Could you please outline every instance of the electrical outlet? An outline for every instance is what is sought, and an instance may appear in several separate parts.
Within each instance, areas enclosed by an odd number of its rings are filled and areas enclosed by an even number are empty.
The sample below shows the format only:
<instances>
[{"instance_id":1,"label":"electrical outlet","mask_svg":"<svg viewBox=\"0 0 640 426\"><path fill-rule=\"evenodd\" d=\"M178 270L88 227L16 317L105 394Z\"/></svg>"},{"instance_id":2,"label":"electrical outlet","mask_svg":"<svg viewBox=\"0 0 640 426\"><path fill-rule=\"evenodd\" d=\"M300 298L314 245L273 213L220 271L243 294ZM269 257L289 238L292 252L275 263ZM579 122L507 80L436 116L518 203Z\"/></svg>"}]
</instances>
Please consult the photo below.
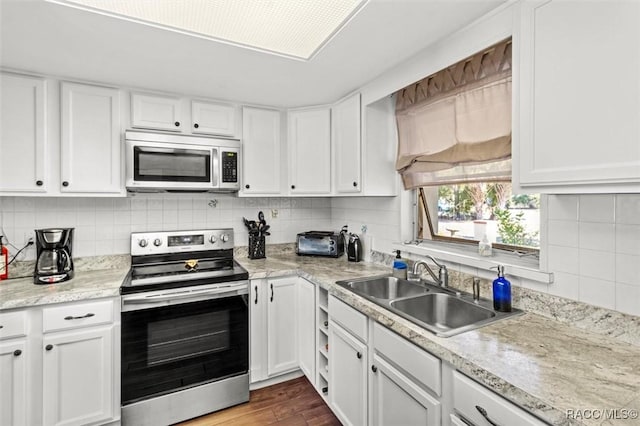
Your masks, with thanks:
<instances>
[{"instance_id":1,"label":"electrical outlet","mask_svg":"<svg viewBox=\"0 0 640 426\"><path fill-rule=\"evenodd\" d=\"M33 232L25 232L23 236L23 245L27 245L30 242L34 242L34 236Z\"/></svg>"},{"instance_id":2,"label":"electrical outlet","mask_svg":"<svg viewBox=\"0 0 640 426\"><path fill-rule=\"evenodd\" d=\"M272 218L276 218L278 217L278 213L279 213L277 209L271 209L271 216Z\"/></svg>"}]
</instances>

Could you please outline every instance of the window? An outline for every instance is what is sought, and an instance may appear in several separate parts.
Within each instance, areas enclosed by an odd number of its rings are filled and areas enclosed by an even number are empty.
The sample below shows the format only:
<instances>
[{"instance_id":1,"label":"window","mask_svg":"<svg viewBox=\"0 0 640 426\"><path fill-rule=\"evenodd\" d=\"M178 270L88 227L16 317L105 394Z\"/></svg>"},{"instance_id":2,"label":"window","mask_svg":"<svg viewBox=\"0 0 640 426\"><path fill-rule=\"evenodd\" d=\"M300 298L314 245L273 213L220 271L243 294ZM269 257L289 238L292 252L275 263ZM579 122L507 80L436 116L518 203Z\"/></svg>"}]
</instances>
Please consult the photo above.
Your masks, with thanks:
<instances>
[{"instance_id":1,"label":"window","mask_svg":"<svg viewBox=\"0 0 640 426\"><path fill-rule=\"evenodd\" d=\"M511 182L477 182L462 184L420 187L417 191L418 238L477 244L485 235L495 248L504 248L525 252L536 251L539 246L540 222L540 195L524 195L512 194Z\"/></svg>"}]
</instances>

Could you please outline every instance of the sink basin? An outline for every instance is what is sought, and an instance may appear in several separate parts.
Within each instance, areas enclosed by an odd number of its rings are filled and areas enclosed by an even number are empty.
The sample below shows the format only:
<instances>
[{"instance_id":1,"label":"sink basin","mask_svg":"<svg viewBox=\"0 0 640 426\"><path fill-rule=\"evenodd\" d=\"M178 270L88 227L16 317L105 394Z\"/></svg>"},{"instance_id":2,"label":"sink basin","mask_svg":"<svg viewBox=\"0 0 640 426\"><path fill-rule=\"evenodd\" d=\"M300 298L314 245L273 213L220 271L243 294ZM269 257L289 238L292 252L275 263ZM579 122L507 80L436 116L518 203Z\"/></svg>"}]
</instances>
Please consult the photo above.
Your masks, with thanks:
<instances>
[{"instance_id":1,"label":"sink basin","mask_svg":"<svg viewBox=\"0 0 640 426\"><path fill-rule=\"evenodd\" d=\"M508 313L494 311L492 301L485 299L474 301L472 296L468 293L458 292L448 288L444 288L426 281L417 282L399 279L391 276L377 276L379 277L363 278L335 282L337 285L367 299L376 304L442 337L448 337L487 325L504 318L523 313L516 309Z\"/></svg>"},{"instance_id":2,"label":"sink basin","mask_svg":"<svg viewBox=\"0 0 640 426\"><path fill-rule=\"evenodd\" d=\"M397 311L409 316L413 319L444 332L455 329L471 325L496 317L495 312L464 300L452 295L441 293L427 294L420 296L402 300L395 300L390 302L390 307Z\"/></svg>"},{"instance_id":3,"label":"sink basin","mask_svg":"<svg viewBox=\"0 0 640 426\"><path fill-rule=\"evenodd\" d=\"M346 282L346 286L356 293L368 297L378 299L395 299L424 294L428 292L428 289L422 285L393 277L380 277L361 281L357 280Z\"/></svg>"}]
</instances>

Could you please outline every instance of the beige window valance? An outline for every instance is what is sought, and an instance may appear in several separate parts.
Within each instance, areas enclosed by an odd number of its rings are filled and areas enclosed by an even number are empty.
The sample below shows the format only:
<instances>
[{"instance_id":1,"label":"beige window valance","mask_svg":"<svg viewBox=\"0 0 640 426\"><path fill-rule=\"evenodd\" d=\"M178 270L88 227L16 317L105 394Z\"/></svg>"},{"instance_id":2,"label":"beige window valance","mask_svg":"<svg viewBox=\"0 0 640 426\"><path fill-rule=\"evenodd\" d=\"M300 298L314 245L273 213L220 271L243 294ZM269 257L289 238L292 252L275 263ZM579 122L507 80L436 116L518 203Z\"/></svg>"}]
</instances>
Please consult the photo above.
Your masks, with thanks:
<instances>
[{"instance_id":1,"label":"beige window valance","mask_svg":"<svg viewBox=\"0 0 640 426\"><path fill-rule=\"evenodd\" d=\"M402 175L405 188L475 181L500 180L511 180L511 95L512 91L510 49L511 42L508 40L402 90L397 93L396 109L399 143L396 168Z\"/></svg>"}]
</instances>

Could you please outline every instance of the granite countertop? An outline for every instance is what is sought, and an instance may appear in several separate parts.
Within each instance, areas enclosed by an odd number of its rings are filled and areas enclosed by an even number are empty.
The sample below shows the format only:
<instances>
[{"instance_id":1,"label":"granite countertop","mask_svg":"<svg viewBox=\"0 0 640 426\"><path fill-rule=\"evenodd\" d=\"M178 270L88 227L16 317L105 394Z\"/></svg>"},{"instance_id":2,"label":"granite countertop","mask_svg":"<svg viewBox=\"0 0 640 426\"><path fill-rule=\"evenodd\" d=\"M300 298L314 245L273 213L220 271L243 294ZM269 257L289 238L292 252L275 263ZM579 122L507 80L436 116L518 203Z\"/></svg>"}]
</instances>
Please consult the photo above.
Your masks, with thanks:
<instances>
[{"instance_id":1,"label":"granite countertop","mask_svg":"<svg viewBox=\"0 0 640 426\"><path fill-rule=\"evenodd\" d=\"M84 271L75 271L73 279L61 283L50 285L34 285L32 277L12 279L0 283L0 310L67 302L107 297L119 296L122 283L129 271L128 267L108 269Z\"/></svg>"},{"instance_id":2,"label":"granite countertop","mask_svg":"<svg viewBox=\"0 0 640 426\"><path fill-rule=\"evenodd\" d=\"M609 424L640 425L640 419L605 420L601 419L567 419L567 410L618 410L621 417L624 409L637 413L640 405L640 347L605 336L580 329L531 313L505 319L484 327L447 338L439 337L369 301L335 285L335 281L352 278L388 274L389 268L367 263L349 263L343 258L338 259L299 257L291 254L272 255L267 259L253 260L237 258L254 279L298 274L320 285L348 304L449 363L460 371L482 383L499 394L554 425L587 424Z\"/></svg>"},{"instance_id":3,"label":"granite countertop","mask_svg":"<svg viewBox=\"0 0 640 426\"><path fill-rule=\"evenodd\" d=\"M640 420L567 419L566 410L636 410L640 409L640 347L610 337L573 327L542 316L530 313L502 320L490 325L447 338L439 337L404 319L336 285L335 281L360 277L388 274L391 269L376 264L347 262L344 257L338 259L296 256L293 252L283 252L264 259L250 260L240 253L236 255L236 260L248 270L251 279L299 275L321 286L348 304L442 359L499 394L550 423L559 425L580 424L609 424L640 425ZM118 296L120 287L128 272L128 267L122 265L116 268L77 272L72 281L49 286L34 285L31 278L13 279L0 283L0 310L105 297Z\"/></svg>"}]
</instances>

